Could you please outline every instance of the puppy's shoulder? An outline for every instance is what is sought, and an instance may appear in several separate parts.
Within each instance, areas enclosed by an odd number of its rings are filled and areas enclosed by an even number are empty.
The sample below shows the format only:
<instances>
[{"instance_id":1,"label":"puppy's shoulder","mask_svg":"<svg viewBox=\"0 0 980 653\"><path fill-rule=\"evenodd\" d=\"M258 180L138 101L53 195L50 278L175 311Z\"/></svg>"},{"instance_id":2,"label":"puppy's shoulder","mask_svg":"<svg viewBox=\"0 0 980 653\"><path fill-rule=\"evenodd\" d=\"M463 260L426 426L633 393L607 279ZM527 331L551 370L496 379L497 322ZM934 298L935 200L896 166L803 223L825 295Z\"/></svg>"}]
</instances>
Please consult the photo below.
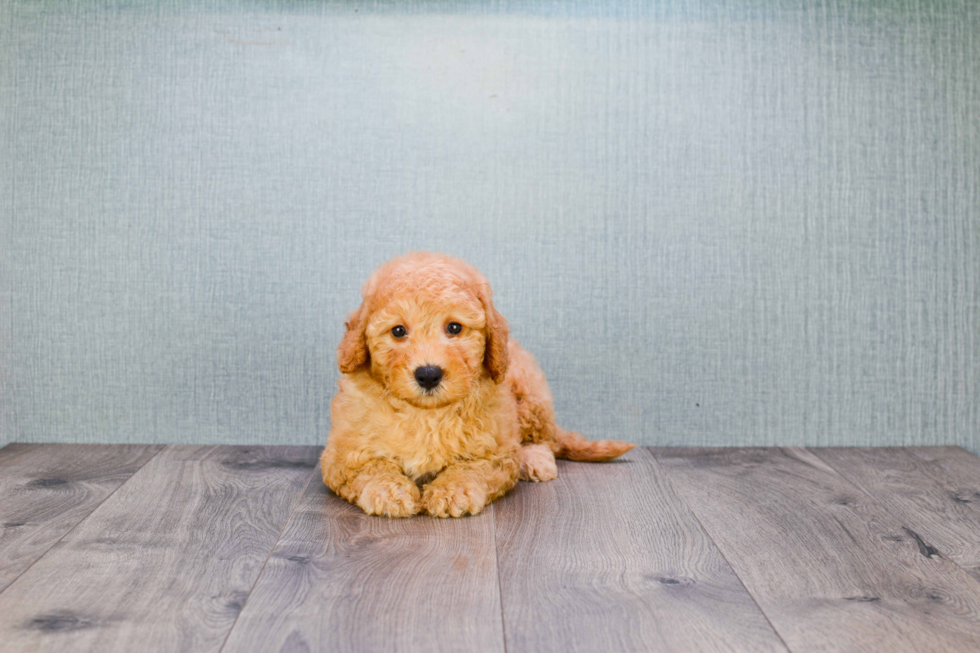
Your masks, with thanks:
<instances>
[{"instance_id":1,"label":"puppy's shoulder","mask_svg":"<svg viewBox=\"0 0 980 653\"><path fill-rule=\"evenodd\" d=\"M345 413L350 417L377 403L382 396L384 390L383 386L366 372L358 370L352 373L343 375L338 382L338 390L333 399L331 406L333 413Z\"/></svg>"},{"instance_id":2,"label":"puppy's shoulder","mask_svg":"<svg viewBox=\"0 0 980 653\"><path fill-rule=\"evenodd\" d=\"M338 383L339 389L339 393L370 396L371 395L380 395L383 390L382 384L373 378L367 370L360 369L350 373L342 375Z\"/></svg>"}]
</instances>

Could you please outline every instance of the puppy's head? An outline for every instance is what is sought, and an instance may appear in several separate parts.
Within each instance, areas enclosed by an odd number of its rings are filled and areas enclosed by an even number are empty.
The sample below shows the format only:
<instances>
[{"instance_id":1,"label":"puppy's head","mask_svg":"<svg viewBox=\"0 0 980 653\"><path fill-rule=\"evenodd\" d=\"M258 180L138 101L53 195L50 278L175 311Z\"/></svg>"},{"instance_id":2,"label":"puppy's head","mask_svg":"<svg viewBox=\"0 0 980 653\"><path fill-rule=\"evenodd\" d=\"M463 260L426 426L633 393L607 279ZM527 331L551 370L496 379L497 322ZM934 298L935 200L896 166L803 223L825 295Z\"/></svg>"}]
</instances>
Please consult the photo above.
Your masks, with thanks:
<instances>
[{"instance_id":1,"label":"puppy's head","mask_svg":"<svg viewBox=\"0 0 980 653\"><path fill-rule=\"evenodd\" d=\"M365 366L395 396L419 407L429 408L447 405L466 396L475 382L486 374L496 382L503 381L507 368L508 324L494 307L488 282L476 269L462 261L441 254L415 253L389 261L373 273L362 289L363 302L346 323L347 331L338 349L338 361L341 372L350 373Z\"/></svg>"}]
</instances>

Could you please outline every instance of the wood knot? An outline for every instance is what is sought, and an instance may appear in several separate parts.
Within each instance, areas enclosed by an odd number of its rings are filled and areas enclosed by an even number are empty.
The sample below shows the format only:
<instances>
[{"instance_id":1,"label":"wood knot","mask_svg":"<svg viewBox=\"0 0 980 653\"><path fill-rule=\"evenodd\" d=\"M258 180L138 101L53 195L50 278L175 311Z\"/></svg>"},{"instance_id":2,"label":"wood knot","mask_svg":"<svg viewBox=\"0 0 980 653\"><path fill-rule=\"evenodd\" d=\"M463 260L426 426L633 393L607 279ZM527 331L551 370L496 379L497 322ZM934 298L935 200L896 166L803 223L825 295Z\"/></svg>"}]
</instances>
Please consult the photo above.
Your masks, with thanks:
<instances>
[{"instance_id":1,"label":"wood knot","mask_svg":"<svg viewBox=\"0 0 980 653\"><path fill-rule=\"evenodd\" d=\"M80 630L92 627L94 625L90 620L68 613L53 613L38 616L31 620L27 625L28 628L45 632L60 632Z\"/></svg>"},{"instance_id":2,"label":"wood knot","mask_svg":"<svg viewBox=\"0 0 980 653\"><path fill-rule=\"evenodd\" d=\"M67 484L68 481L58 478L42 478L40 479L36 479L28 483L29 486L34 487L53 487Z\"/></svg>"},{"instance_id":3,"label":"wood knot","mask_svg":"<svg viewBox=\"0 0 980 653\"><path fill-rule=\"evenodd\" d=\"M657 575L652 575L647 578L664 586L672 587L683 586L690 586L696 583L694 579L681 576Z\"/></svg>"}]
</instances>

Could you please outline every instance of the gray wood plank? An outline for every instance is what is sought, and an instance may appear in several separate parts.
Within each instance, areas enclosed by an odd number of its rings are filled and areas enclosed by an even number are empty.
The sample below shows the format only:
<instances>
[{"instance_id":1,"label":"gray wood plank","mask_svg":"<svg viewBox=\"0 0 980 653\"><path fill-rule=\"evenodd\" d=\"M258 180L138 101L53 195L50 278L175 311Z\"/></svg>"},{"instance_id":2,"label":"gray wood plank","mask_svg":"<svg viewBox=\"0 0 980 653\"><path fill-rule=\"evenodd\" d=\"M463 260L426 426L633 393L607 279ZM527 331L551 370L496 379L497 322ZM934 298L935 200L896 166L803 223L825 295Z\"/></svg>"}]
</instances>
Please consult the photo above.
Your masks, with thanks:
<instances>
[{"instance_id":1,"label":"gray wood plank","mask_svg":"<svg viewBox=\"0 0 980 653\"><path fill-rule=\"evenodd\" d=\"M160 450L159 446L133 445L27 444L14 442L0 450L0 593L66 534L94 510Z\"/></svg>"},{"instance_id":2,"label":"gray wood plank","mask_svg":"<svg viewBox=\"0 0 980 653\"><path fill-rule=\"evenodd\" d=\"M304 486L311 477L319 450L314 447L166 447L0 595L0 637L4 651L69 650L74 651L214 651L219 650Z\"/></svg>"},{"instance_id":3,"label":"gray wood plank","mask_svg":"<svg viewBox=\"0 0 980 653\"><path fill-rule=\"evenodd\" d=\"M938 550L937 554L948 557L980 581L980 459L960 447L928 447L924 448L853 448L810 449L817 455L902 520L903 524Z\"/></svg>"},{"instance_id":4,"label":"gray wood plank","mask_svg":"<svg viewBox=\"0 0 980 653\"><path fill-rule=\"evenodd\" d=\"M846 480L814 454L799 448L772 449L652 450L680 492L791 650L980 651L980 588L961 568L935 553L929 542L906 530L902 521Z\"/></svg>"},{"instance_id":5,"label":"gray wood plank","mask_svg":"<svg viewBox=\"0 0 980 653\"><path fill-rule=\"evenodd\" d=\"M495 504L499 569L507 646L509 651L743 651L786 650L776 633L647 450L636 449L617 461L603 464L560 462L558 480L540 484L524 484Z\"/></svg>"},{"instance_id":6,"label":"gray wood plank","mask_svg":"<svg viewBox=\"0 0 980 653\"><path fill-rule=\"evenodd\" d=\"M316 478L304 494L228 640L225 651L502 651L503 645L494 544L492 508L475 517L442 520L424 516L395 520L370 516L335 496Z\"/></svg>"}]
</instances>

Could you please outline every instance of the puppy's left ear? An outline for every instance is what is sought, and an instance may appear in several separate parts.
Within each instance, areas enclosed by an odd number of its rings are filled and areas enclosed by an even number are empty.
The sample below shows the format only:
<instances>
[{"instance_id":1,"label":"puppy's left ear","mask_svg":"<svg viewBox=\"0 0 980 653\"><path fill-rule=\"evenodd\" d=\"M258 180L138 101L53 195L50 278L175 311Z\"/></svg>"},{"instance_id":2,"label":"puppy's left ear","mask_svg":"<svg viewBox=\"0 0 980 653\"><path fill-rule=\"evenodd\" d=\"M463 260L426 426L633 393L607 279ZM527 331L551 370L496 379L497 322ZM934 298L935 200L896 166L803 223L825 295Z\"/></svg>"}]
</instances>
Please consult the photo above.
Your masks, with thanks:
<instances>
[{"instance_id":1,"label":"puppy's left ear","mask_svg":"<svg viewBox=\"0 0 980 653\"><path fill-rule=\"evenodd\" d=\"M351 313L345 325L346 332L337 350L339 368L342 373L349 374L368 362L369 356L365 335L367 319L367 300L365 300L360 308Z\"/></svg>"},{"instance_id":2,"label":"puppy's left ear","mask_svg":"<svg viewBox=\"0 0 980 653\"><path fill-rule=\"evenodd\" d=\"M362 302L358 309L350 313L347 322L345 322L346 332L337 350L338 365L341 372L345 374L351 373L370 361L370 355L366 339L366 329L372 311L373 299L378 288L384 267L374 271L362 287Z\"/></svg>"},{"instance_id":3,"label":"puppy's left ear","mask_svg":"<svg viewBox=\"0 0 980 653\"><path fill-rule=\"evenodd\" d=\"M509 329L507 321L495 308L492 301L492 295L489 284L484 283L480 285L478 294L486 315L486 341L484 359L484 364L492 379L498 383L502 382L507 372L509 361L508 349Z\"/></svg>"}]
</instances>

